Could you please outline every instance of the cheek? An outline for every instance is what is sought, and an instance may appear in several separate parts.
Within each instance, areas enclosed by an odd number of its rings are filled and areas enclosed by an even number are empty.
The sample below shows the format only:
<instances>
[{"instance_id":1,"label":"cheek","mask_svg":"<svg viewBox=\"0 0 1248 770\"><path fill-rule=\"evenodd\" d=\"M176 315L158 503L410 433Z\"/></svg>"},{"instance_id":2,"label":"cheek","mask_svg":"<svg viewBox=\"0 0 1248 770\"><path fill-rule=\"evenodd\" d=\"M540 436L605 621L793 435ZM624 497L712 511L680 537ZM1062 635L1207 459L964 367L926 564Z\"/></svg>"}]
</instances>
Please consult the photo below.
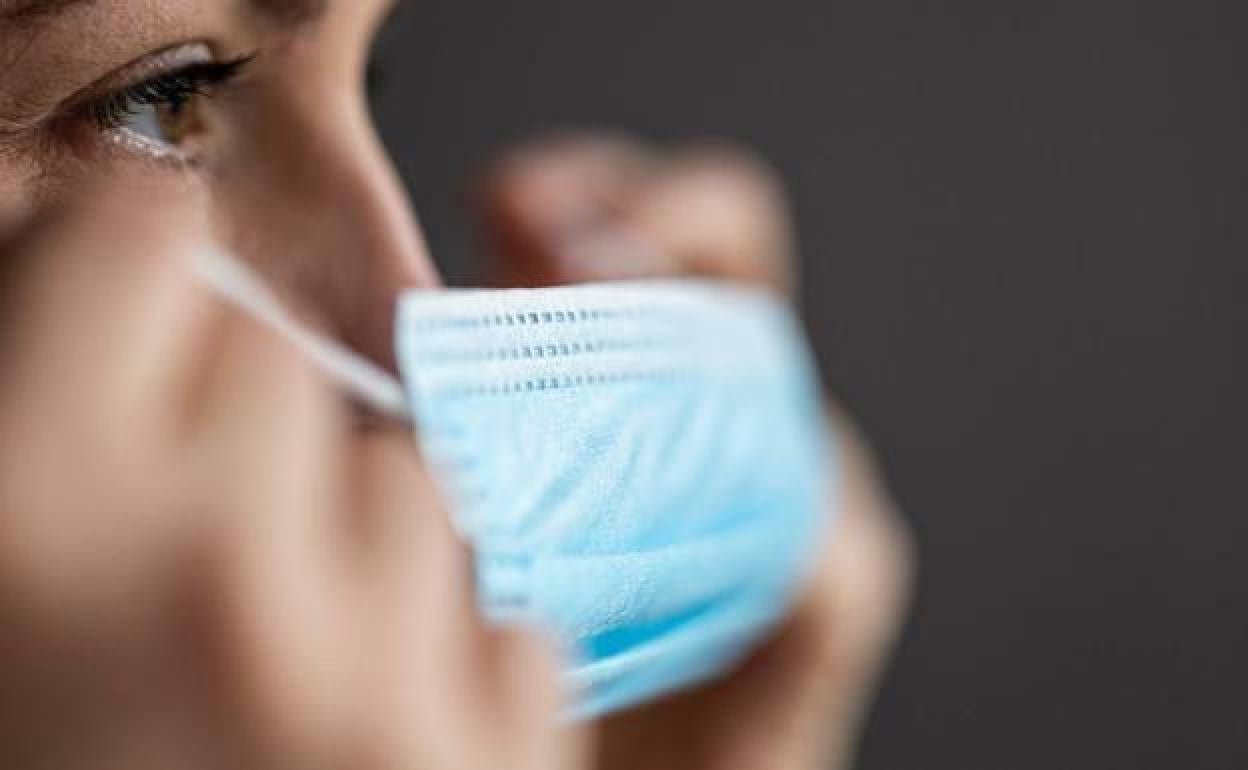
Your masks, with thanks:
<instances>
[{"instance_id":1,"label":"cheek","mask_svg":"<svg viewBox=\"0 0 1248 770\"><path fill-rule=\"evenodd\" d=\"M43 130L0 145L0 234L43 211L53 209L107 183L155 188L172 201L177 196L202 194L208 185L199 163L171 158L157 158L137 153L88 125L67 118L47 125Z\"/></svg>"},{"instance_id":2,"label":"cheek","mask_svg":"<svg viewBox=\"0 0 1248 770\"><path fill-rule=\"evenodd\" d=\"M203 200L208 187L205 179L183 164L140 159L120 148L101 147L98 138L83 137L83 143L77 147L67 146L63 136L32 138L20 146L0 146L0 238L22 227L32 219L56 210L100 187L131 186L157 191L161 199L175 201L191 197Z\"/></svg>"},{"instance_id":3,"label":"cheek","mask_svg":"<svg viewBox=\"0 0 1248 770\"><path fill-rule=\"evenodd\" d=\"M0 239L20 226L20 224L33 214L28 176L15 160L7 159L0 155Z\"/></svg>"},{"instance_id":4,"label":"cheek","mask_svg":"<svg viewBox=\"0 0 1248 770\"><path fill-rule=\"evenodd\" d=\"M59 143L35 134L7 139L0 147L0 232L12 228L40 211L53 206L73 189L76 182L85 176L86 163Z\"/></svg>"}]
</instances>

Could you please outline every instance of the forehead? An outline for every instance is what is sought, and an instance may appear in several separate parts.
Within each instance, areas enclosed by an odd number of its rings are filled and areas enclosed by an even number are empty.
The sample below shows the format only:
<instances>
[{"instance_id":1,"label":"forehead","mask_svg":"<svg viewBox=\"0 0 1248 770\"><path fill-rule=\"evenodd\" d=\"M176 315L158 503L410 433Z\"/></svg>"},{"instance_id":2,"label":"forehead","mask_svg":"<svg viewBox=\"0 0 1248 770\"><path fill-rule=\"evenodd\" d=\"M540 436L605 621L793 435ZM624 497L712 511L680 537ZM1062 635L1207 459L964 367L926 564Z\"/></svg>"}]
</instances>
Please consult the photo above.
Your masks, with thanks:
<instances>
[{"instance_id":1,"label":"forehead","mask_svg":"<svg viewBox=\"0 0 1248 770\"><path fill-rule=\"evenodd\" d=\"M0 22L31 24L54 17L63 15L75 9L99 4L101 0L0 0ZM325 13L329 0L219 0L219 4L239 6L241 10L250 10L280 22L294 23L321 16Z\"/></svg>"}]
</instances>

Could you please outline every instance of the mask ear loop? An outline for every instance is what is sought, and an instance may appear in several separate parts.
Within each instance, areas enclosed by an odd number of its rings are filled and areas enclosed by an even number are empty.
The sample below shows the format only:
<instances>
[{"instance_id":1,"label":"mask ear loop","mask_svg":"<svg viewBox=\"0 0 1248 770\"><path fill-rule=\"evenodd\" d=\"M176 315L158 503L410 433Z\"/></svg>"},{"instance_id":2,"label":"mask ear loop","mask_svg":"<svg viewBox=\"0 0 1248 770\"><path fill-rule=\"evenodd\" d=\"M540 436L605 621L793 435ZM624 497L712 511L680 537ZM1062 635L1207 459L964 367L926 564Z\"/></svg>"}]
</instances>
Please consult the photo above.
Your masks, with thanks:
<instances>
[{"instance_id":1,"label":"mask ear loop","mask_svg":"<svg viewBox=\"0 0 1248 770\"><path fill-rule=\"evenodd\" d=\"M211 247L197 249L192 258L193 269L198 278L224 300L244 313L267 326L289 341L352 397L377 416L411 426L413 419L401 383L394 377L364 357L294 320L259 276L240 261L226 253Z\"/></svg>"}]
</instances>

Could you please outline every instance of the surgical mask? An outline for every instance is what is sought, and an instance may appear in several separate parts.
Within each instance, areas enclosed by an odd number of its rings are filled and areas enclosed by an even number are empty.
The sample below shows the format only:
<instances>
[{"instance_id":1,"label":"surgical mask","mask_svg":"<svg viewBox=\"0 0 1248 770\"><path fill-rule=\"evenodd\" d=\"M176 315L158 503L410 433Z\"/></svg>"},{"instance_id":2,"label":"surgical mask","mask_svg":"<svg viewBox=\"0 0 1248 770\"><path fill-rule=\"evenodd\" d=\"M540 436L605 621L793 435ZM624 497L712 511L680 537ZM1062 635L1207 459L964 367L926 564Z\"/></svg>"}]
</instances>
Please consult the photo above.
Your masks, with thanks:
<instances>
[{"instance_id":1,"label":"surgical mask","mask_svg":"<svg viewBox=\"0 0 1248 770\"><path fill-rule=\"evenodd\" d=\"M588 718L623 709L707 680L736 663L784 617L820 541L832 482L815 375L797 323L784 303L758 292L707 283L662 281L527 290L410 291L400 299L396 331L402 388L358 358L297 328L284 330L364 399L390 415L408 415L446 496L456 529L475 552L479 608L492 622L545 628L570 652L564 680L573 695L572 718ZM274 326L293 327L236 264L212 269L215 284Z\"/></svg>"}]
</instances>

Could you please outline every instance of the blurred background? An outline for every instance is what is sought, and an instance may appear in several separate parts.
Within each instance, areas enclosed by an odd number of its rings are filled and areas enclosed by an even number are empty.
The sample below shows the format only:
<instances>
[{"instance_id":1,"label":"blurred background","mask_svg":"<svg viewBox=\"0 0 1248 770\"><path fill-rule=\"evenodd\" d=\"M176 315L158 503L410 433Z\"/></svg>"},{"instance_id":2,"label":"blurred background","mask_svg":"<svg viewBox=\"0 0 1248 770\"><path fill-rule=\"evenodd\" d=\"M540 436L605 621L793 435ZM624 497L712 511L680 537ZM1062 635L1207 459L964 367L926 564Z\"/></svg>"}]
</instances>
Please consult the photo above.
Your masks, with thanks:
<instances>
[{"instance_id":1,"label":"blurred background","mask_svg":"<svg viewBox=\"0 0 1248 770\"><path fill-rule=\"evenodd\" d=\"M407 4L379 54L388 84L375 107L444 270L455 284L481 276L481 249L467 207L471 176L503 145L552 127L623 127L660 142L711 136L748 142L781 169L791 187L805 259L804 310L829 384L871 435L922 545L923 567L916 611L862 747L862 768L1231 768L1248 766L1248 609L1243 598L1248 581L1248 497L1244 489L1246 273L1248 37L1236 4L1121 2L970 3L693 0L620 2L416 0Z\"/></svg>"}]
</instances>

